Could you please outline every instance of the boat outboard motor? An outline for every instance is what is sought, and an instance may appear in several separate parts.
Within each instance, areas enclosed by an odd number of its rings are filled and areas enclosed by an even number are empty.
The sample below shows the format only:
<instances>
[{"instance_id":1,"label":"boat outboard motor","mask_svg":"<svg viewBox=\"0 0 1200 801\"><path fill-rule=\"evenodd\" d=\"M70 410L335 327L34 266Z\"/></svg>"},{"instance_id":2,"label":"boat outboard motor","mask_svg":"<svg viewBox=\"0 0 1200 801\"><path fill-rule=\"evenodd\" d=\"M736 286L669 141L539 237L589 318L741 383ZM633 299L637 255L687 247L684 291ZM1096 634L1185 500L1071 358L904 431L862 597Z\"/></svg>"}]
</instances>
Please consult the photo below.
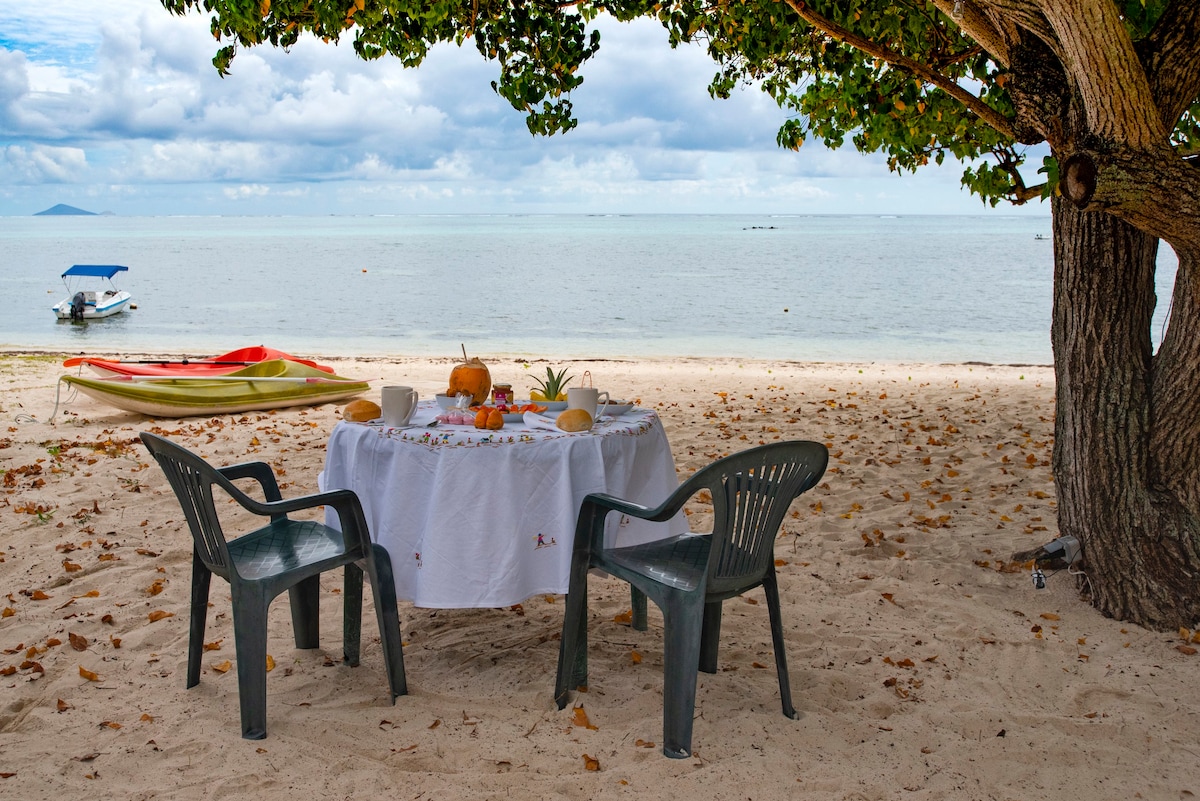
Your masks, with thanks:
<instances>
[{"instance_id":1,"label":"boat outboard motor","mask_svg":"<svg viewBox=\"0 0 1200 801\"><path fill-rule=\"evenodd\" d=\"M71 301L70 318L73 320L82 320L84 317L84 313L86 305L86 299L83 292L76 292Z\"/></svg>"}]
</instances>

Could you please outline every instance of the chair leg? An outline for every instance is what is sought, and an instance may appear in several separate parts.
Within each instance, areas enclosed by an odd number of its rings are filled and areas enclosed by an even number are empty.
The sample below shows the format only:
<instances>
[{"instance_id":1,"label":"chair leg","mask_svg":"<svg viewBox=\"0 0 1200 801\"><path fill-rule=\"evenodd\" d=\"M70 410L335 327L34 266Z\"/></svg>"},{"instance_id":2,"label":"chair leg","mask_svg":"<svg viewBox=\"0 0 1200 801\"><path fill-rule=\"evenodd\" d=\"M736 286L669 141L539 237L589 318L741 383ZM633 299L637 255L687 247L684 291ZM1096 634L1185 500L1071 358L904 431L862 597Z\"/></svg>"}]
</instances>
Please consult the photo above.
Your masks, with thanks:
<instances>
[{"instance_id":1,"label":"chair leg","mask_svg":"<svg viewBox=\"0 0 1200 801\"><path fill-rule=\"evenodd\" d=\"M790 687L790 681L786 658L781 610L776 576L773 567L768 570L763 582L763 586L768 608L776 666L781 697L783 714L790 719L799 719L799 715L793 705Z\"/></svg>"},{"instance_id":2,"label":"chair leg","mask_svg":"<svg viewBox=\"0 0 1200 801\"><path fill-rule=\"evenodd\" d=\"M247 588L239 592L235 591L233 599L233 619L238 677L240 713L243 738L257 740L266 738L266 689L267 623L267 608L270 599L262 597L256 588Z\"/></svg>"},{"instance_id":3,"label":"chair leg","mask_svg":"<svg viewBox=\"0 0 1200 801\"><path fill-rule=\"evenodd\" d=\"M685 758L690 757L700 649L701 630L703 622L703 603L689 603L682 595L671 593L663 600L664 624L664 667L663 754L672 758Z\"/></svg>"},{"instance_id":4,"label":"chair leg","mask_svg":"<svg viewBox=\"0 0 1200 801\"><path fill-rule=\"evenodd\" d=\"M351 667L359 665L361 638L361 623L363 600L363 570L356 564L351 563L344 566L343 595L343 662Z\"/></svg>"},{"instance_id":5,"label":"chair leg","mask_svg":"<svg viewBox=\"0 0 1200 801\"><path fill-rule=\"evenodd\" d=\"M385 665L388 675L392 704L396 697L408 694L402 646L402 631L399 619L394 577L390 557L386 549L377 544L372 544L373 564L369 561L370 579L384 654ZM361 618L361 602L359 608Z\"/></svg>"},{"instance_id":6,"label":"chair leg","mask_svg":"<svg viewBox=\"0 0 1200 801\"><path fill-rule=\"evenodd\" d=\"M705 602L700 646L699 669L707 673L716 673L718 649L722 619L722 601Z\"/></svg>"},{"instance_id":7,"label":"chair leg","mask_svg":"<svg viewBox=\"0 0 1200 801\"><path fill-rule=\"evenodd\" d=\"M204 642L203 641L206 625L206 617L211 577L211 573L198 556L194 552L192 566L191 601L189 631L189 647L187 681L186 687L191 688L199 683Z\"/></svg>"},{"instance_id":8,"label":"chair leg","mask_svg":"<svg viewBox=\"0 0 1200 801\"><path fill-rule=\"evenodd\" d=\"M639 631L646 631L648 627L647 600L646 595L639 589L631 585L632 629Z\"/></svg>"},{"instance_id":9,"label":"chair leg","mask_svg":"<svg viewBox=\"0 0 1200 801\"><path fill-rule=\"evenodd\" d=\"M319 575L314 575L301 581L289 588L289 598L295 642L298 649L311 649L319 647Z\"/></svg>"},{"instance_id":10,"label":"chair leg","mask_svg":"<svg viewBox=\"0 0 1200 801\"><path fill-rule=\"evenodd\" d=\"M558 708L563 709L569 701L570 693L588 681L587 650L587 563L586 559L573 559L569 586L564 614L556 679L555 700Z\"/></svg>"}]
</instances>

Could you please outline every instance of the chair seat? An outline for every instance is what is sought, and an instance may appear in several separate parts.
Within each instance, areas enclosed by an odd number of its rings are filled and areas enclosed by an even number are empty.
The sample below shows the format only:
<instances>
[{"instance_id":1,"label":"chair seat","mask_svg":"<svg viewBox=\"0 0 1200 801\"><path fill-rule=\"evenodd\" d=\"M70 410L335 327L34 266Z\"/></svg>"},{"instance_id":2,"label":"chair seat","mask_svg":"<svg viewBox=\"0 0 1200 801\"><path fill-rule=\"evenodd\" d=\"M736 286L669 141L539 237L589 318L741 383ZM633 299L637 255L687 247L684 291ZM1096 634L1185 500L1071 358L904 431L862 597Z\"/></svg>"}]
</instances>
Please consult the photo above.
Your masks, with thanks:
<instances>
[{"instance_id":1,"label":"chair seat","mask_svg":"<svg viewBox=\"0 0 1200 801\"><path fill-rule=\"evenodd\" d=\"M612 549L604 552L604 561L652 579L659 583L687 591L695 590L705 577L712 541L709 535L686 534L635 546Z\"/></svg>"},{"instance_id":2,"label":"chair seat","mask_svg":"<svg viewBox=\"0 0 1200 801\"><path fill-rule=\"evenodd\" d=\"M256 580L280 575L297 569L340 557L346 552L342 531L311 521L279 520L228 543L229 555L240 576L248 580Z\"/></svg>"}]
</instances>

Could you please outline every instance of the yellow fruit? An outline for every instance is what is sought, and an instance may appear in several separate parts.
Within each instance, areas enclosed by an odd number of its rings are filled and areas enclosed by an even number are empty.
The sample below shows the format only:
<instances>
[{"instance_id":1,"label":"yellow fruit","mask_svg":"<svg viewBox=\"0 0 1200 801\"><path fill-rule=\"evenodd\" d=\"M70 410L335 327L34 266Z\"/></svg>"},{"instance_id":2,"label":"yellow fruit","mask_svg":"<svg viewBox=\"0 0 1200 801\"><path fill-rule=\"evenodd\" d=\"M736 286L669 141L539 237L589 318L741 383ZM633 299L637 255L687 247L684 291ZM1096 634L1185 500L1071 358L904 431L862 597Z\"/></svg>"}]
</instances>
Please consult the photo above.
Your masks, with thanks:
<instances>
[{"instance_id":1,"label":"yellow fruit","mask_svg":"<svg viewBox=\"0 0 1200 801\"><path fill-rule=\"evenodd\" d=\"M544 394L539 391L535 390L530 392L530 399L533 401L543 401L547 400Z\"/></svg>"},{"instance_id":2,"label":"yellow fruit","mask_svg":"<svg viewBox=\"0 0 1200 801\"><path fill-rule=\"evenodd\" d=\"M486 426L488 430L498 430L503 428L504 422L503 414L497 409L493 409L487 417Z\"/></svg>"},{"instance_id":3,"label":"yellow fruit","mask_svg":"<svg viewBox=\"0 0 1200 801\"><path fill-rule=\"evenodd\" d=\"M552 368L546 367L546 379L533 378L539 389L539 394L544 400L565 398L565 387L573 379L566 375L567 368L563 368L556 374Z\"/></svg>"}]
</instances>

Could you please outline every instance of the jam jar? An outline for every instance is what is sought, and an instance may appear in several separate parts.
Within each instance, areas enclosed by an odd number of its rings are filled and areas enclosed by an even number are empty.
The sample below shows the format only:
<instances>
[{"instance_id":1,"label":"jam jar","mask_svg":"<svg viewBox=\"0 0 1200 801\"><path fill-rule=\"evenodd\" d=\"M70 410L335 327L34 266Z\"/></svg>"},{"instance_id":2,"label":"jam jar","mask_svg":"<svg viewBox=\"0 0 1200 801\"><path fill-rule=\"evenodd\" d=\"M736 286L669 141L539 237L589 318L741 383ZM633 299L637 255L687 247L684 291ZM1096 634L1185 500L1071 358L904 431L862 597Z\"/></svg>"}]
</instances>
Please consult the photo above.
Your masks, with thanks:
<instances>
[{"instance_id":1,"label":"jam jar","mask_svg":"<svg viewBox=\"0 0 1200 801\"><path fill-rule=\"evenodd\" d=\"M512 405L514 398L513 392L511 384L501 383L497 383L493 385L492 396L493 404L497 406L504 405Z\"/></svg>"}]
</instances>

